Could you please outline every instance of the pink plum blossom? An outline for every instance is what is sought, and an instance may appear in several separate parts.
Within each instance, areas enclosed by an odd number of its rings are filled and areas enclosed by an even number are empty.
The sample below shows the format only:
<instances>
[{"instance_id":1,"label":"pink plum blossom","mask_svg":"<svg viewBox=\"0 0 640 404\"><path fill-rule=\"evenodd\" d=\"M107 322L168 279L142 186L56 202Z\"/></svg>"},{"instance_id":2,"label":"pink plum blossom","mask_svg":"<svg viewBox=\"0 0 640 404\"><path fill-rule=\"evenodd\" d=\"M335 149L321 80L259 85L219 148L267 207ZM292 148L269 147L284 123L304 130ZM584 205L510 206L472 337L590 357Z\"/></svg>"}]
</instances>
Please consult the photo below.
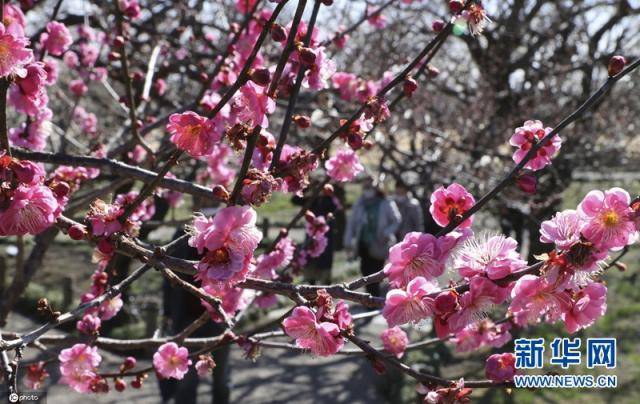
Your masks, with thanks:
<instances>
[{"instance_id":1,"label":"pink plum blossom","mask_svg":"<svg viewBox=\"0 0 640 404\"><path fill-rule=\"evenodd\" d=\"M406 333L402 329L397 326L385 329L381 334L380 337L383 343L384 349L393 354L398 358L402 357L407 346L409 341Z\"/></svg>"},{"instance_id":2,"label":"pink plum blossom","mask_svg":"<svg viewBox=\"0 0 640 404\"><path fill-rule=\"evenodd\" d=\"M283 237L278 242L273 250L267 254L263 254L258 257L255 270L253 275L267 279L273 279L276 275L276 270L283 268L289 265L293 257L295 250L295 246L292 240L288 237Z\"/></svg>"},{"instance_id":3,"label":"pink plum blossom","mask_svg":"<svg viewBox=\"0 0 640 404\"><path fill-rule=\"evenodd\" d=\"M513 313L515 323L522 326L528 323L537 322L543 317L546 317L547 322L554 322L560 319L561 315L571 307L571 297L566 291L557 289L554 285L548 283L545 278L532 275L523 275L515 284L511 292L512 301L509 307L509 311Z\"/></svg>"},{"instance_id":4,"label":"pink plum blossom","mask_svg":"<svg viewBox=\"0 0 640 404\"><path fill-rule=\"evenodd\" d=\"M220 140L222 134L216 132L212 121L191 111L178 114L172 114L169 119L169 124L167 124L167 129L172 135L170 139L179 149L186 151L194 157L198 157L208 155L213 151L214 144Z\"/></svg>"},{"instance_id":5,"label":"pink plum blossom","mask_svg":"<svg viewBox=\"0 0 640 404\"><path fill-rule=\"evenodd\" d=\"M252 125L259 125L265 128L269 125L267 115L272 114L275 110L275 100L268 96L265 89L249 81L241 87L239 95L235 97L232 108L238 110L237 115L240 121Z\"/></svg>"},{"instance_id":6,"label":"pink plum blossom","mask_svg":"<svg viewBox=\"0 0 640 404\"><path fill-rule=\"evenodd\" d=\"M592 282L575 294L572 300L571 307L563 314L563 320L565 327L569 333L573 333L579 330L590 326L594 323L596 319L604 315L607 308L606 300L607 294L607 288L602 283Z\"/></svg>"},{"instance_id":7,"label":"pink plum blossom","mask_svg":"<svg viewBox=\"0 0 640 404\"><path fill-rule=\"evenodd\" d=\"M46 106L48 102L48 98L46 90L47 75L42 62L34 62L25 66L25 70L26 74L22 77L16 79L15 83L10 88L9 97L9 101L15 109L31 116L37 116Z\"/></svg>"},{"instance_id":8,"label":"pink plum blossom","mask_svg":"<svg viewBox=\"0 0 640 404\"><path fill-rule=\"evenodd\" d=\"M222 209L212 218L206 218L202 216L196 216L194 220L194 227L192 236L189 240L189 245L196 247L200 254L205 253L198 266L198 278L204 282L239 281L244 279L249 268L249 264L262 237L261 233L256 227L256 213L250 206L231 206Z\"/></svg>"},{"instance_id":9,"label":"pink plum blossom","mask_svg":"<svg viewBox=\"0 0 640 404\"><path fill-rule=\"evenodd\" d=\"M72 42L71 34L64 24L56 21L47 22L46 32L42 34L40 40L48 53L54 56L60 56L68 49Z\"/></svg>"},{"instance_id":10,"label":"pink plum blossom","mask_svg":"<svg viewBox=\"0 0 640 404\"><path fill-rule=\"evenodd\" d=\"M52 225L60 214L60 205L50 189L43 185L30 186L22 185L15 190L11 196L8 207L0 212L0 235L4 236L15 235L24 235L28 234L35 235L40 233Z\"/></svg>"},{"instance_id":11,"label":"pink plum blossom","mask_svg":"<svg viewBox=\"0 0 640 404\"><path fill-rule=\"evenodd\" d=\"M98 236L109 236L122 230L122 225L117 218L125 211L120 204L108 204L98 198L92 204L86 218L91 227L93 235Z\"/></svg>"},{"instance_id":12,"label":"pink plum blossom","mask_svg":"<svg viewBox=\"0 0 640 404\"><path fill-rule=\"evenodd\" d=\"M6 77L10 75L15 75L23 78L26 74L25 65L33 59L33 54L32 50L28 48L29 40L22 35L15 35L8 31L4 24L0 24L0 77Z\"/></svg>"},{"instance_id":13,"label":"pink plum blossom","mask_svg":"<svg viewBox=\"0 0 640 404\"><path fill-rule=\"evenodd\" d=\"M603 192L598 190L590 191L578 206L578 212L583 216L586 223L582 229L583 236L598 247L604 249L618 249L637 241L638 235L632 218L633 212L630 206L631 199L628 193L623 189L615 187Z\"/></svg>"},{"instance_id":14,"label":"pink plum blossom","mask_svg":"<svg viewBox=\"0 0 640 404\"><path fill-rule=\"evenodd\" d=\"M509 331L510 327L510 323L495 324L489 319L484 319L470 324L455 334L453 341L456 343L456 352L464 352L473 351L483 346L488 346L498 348L504 345L512 338Z\"/></svg>"},{"instance_id":15,"label":"pink plum blossom","mask_svg":"<svg viewBox=\"0 0 640 404\"><path fill-rule=\"evenodd\" d=\"M83 344L76 344L69 348L65 349L61 351L58 357L60 364L60 372L62 375L61 382L67 385L79 393L87 393L91 391L91 385L93 381L97 376L96 369L99 365L102 359L97 351L97 347L93 347Z\"/></svg>"},{"instance_id":16,"label":"pink plum blossom","mask_svg":"<svg viewBox=\"0 0 640 404\"><path fill-rule=\"evenodd\" d=\"M487 278L476 276L469 281L469 290L463 293L459 298L460 310L452 314L449 320L449 325L452 332L458 331L475 321L480 319L484 316L486 311L495 305L504 302L509 295L510 288L506 287L500 287Z\"/></svg>"},{"instance_id":17,"label":"pink plum blossom","mask_svg":"<svg viewBox=\"0 0 640 404\"><path fill-rule=\"evenodd\" d=\"M344 344L344 340L340 334L340 329L338 325L328 322L321 322L317 321L315 313L310 309L304 306L298 306L293 310L292 314L283 321L283 325L285 333L296 340L296 346L311 350L315 355L324 356L328 356L334 354L340 350Z\"/></svg>"},{"instance_id":18,"label":"pink plum blossom","mask_svg":"<svg viewBox=\"0 0 640 404\"><path fill-rule=\"evenodd\" d=\"M398 288L404 288L410 281L419 276L423 277L429 281L442 275L445 269L445 262L449 255L449 251L441 240L430 234L415 232L409 232L401 242L396 244L389 249L389 263L385 266L384 271L388 278L391 286Z\"/></svg>"},{"instance_id":19,"label":"pink plum blossom","mask_svg":"<svg viewBox=\"0 0 640 404\"><path fill-rule=\"evenodd\" d=\"M501 235L471 239L460 249L455 259L454 266L462 276L469 279L478 275L486 276L490 279L495 280L501 279L514 272L526 266L526 261L522 260L519 253L516 251L517 243L513 238Z\"/></svg>"},{"instance_id":20,"label":"pink plum blossom","mask_svg":"<svg viewBox=\"0 0 640 404\"><path fill-rule=\"evenodd\" d=\"M192 362L188 357L189 355L187 348L178 346L175 342L169 342L160 346L153 356L153 366L159 375L164 378L172 378L181 380L188 371L188 369Z\"/></svg>"},{"instance_id":21,"label":"pink plum blossom","mask_svg":"<svg viewBox=\"0 0 640 404\"><path fill-rule=\"evenodd\" d=\"M440 187L430 196L430 212L435 222L440 226L445 227L452 221L457 220L457 218L463 214L475 204L475 200L471 194L460 184L454 183L447 187ZM471 226L473 217L469 217L457 226L460 228L467 228Z\"/></svg>"},{"instance_id":22,"label":"pink plum blossom","mask_svg":"<svg viewBox=\"0 0 640 404\"><path fill-rule=\"evenodd\" d=\"M575 210L569 209L557 213L549 220L542 222L540 230L540 241L546 243L554 243L559 250L568 250L571 246L580 241L580 232L585 223L581 215Z\"/></svg>"},{"instance_id":23,"label":"pink plum blossom","mask_svg":"<svg viewBox=\"0 0 640 404\"><path fill-rule=\"evenodd\" d=\"M437 291L438 289L436 285L427 281L424 277L417 277L409 282L405 290L401 289L395 289L391 290L387 293L384 307L381 313L387 322L389 327L405 324L411 322L417 322L428 317L433 313L434 305L434 300L428 295Z\"/></svg>"},{"instance_id":24,"label":"pink plum blossom","mask_svg":"<svg viewBox=\"0 0 640 404\"><path fill-rule=\"evenodd\" d=\"M327 174L335 181L344 182L352 181L358 174L364 171L364 168L360 162L357 154L352 150L347 148L344 148L337 151L336 154L325 162L325 169L327 170Z\"/></svg>"},{"instance_id":25,"label":"pink plum blossom","mask_svg":"<svg viewBox=\"0 0 640 404\"><path fill-rule=\"evenodd\" d=\"M515 364L515 357L513 353L505 353L501 354L494 354L487 358L485 369L486 378L495 382L503 382L511 380L516 373Z\"/></svg>"},{"instance_id":26,"label":"pink plum blossom","mask_svg":"<svg viewBox=\"0 0 640 404\"><path fill-rule=\"evenodd\" d=\"M525 122L523 126L516 129L510 140L510 144L518 148L513 155L513 160L519 164L524 158L533 145L539 142L548 134L553 130L549 127L545 128L540 120L530 120ZM561 140L558 135L554 135L550 139L546 140L544 145L539 149L534 157L526 163L524 167L534 171L540 170L551 163L551 158L557 153L561 146Z\"/></svg>"}]
</instances>

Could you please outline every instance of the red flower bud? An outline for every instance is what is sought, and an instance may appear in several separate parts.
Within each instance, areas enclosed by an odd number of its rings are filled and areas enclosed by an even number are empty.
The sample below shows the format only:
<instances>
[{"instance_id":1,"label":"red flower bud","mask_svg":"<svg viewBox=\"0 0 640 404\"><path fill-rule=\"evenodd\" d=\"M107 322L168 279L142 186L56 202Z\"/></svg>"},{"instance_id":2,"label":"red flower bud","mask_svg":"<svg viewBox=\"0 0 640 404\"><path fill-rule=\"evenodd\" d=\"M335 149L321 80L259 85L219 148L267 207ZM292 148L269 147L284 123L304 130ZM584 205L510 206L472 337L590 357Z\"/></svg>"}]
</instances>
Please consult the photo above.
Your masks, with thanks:
<instances>
[{"instance_id":1,"label":"red flower bud","mask_svg":"<svg viewBox=\"0 0 640 404\"><path fill-rule=\"evenodd\" d=\"M310 48L306 47L300 47L298 50L299 59L301 63L308 65L313 65L315 62L316 58L316 54L314 50Z\"/></svg>"},{"instance_id":2,"label":"red flower bud","mask_svg":"<svg viewBox=\"0 0 640 404\"><path fill-rule=\"evenodd\" d=\"M312 211L308 210L305 213L305 218L308 222L312 222L314 221L316 216L315 215Z\"/></svg>"},{"instance_id":3,"label":"red flower bud","mask_svg":"<svg viewBox=\"0 0 640 404\"><path fill-rule=\"evenodd\" d=\"M70 191L70 186L65 182L56 182L52 189L53 194L58 198L62 198L68 195Z\"/></svg>"},{"instance_id":4,"label":"red flower bud","mask_svg":"<svg viewBox=\"0 0 640 404\"><path fill-rule=\"evenodd\" d=\"M214 198L215 198L221 201L226 201L228 200L230 196L228 192L224 186L221 185L217 185L213 187L212 191Z\"/></svg>"},{"instance_id":5,"label":"red flower bud","mask_svg":"<svg viewBox=\"0 0 640 404\"><path fill-rule=\"evenodd\" d=\"M441 32L444 28L445 24L442 20L436 20L432 22L432 30L437 33Z\"/></svg>"},{"instance_id":6,"label":"red flower bud","mask_svg":"<svg viewBox=\"0 0 640 404\"><path fill-rule=\"evenodd\" d=\"M537 179L534 175L530 174L524 174L517 178L516 183L519 188L524 192L530 194L535 194L537 189Z\"/></svg>"},{"instance_id":7,"label":"red flower bud","mask_svg":"<svg viewBox=\"0 0 640 404\"><path fill-rule=\"evenodd\" d=\"M145 77L143 73L139 71L137 71L133 73L132 78L135 81L142 81L144 78Z\"/></svg>"},{"instance_id":8,"label":"red flower bud","mask_svg":"<svg viewBox=\"0 0 640 404\"><path fill-rule=\"evenodd\" d=\"M115 248L111 242L107 239L103 238L98 242L97 247L100 252L106 255L110 255L115 249Z\"/></svg>"},{"instance_id":9,"label":"red flower bud","mask_svg":"<svg viewBox=\"0 0 640 404\"><path fill-rule=\"evenodd\" d=\"M249 77L251 81L252 81L256 84L263 87L268 85L271 79L269 70L265 68L261 68L263 69L256 69L251 72Z\"/></svg>"},{"instance_id":10,"label":"red flower bud","mask_svg":"<svg viewBox=\"0 0 640 404\"><path fill-rule=\"evenodd\" d=\"M116 47L122 47L125 43L125 38L122 36L119 35L114 38L113 45Z\"/></svg>"},{"instance_id":11,"label":"red flower bud","mask_svg":"<svg viewBox=\"0 0 640 404\"><path fill-rule=\"evenodd\" d=\"M357 150L361 148L363 144L363 140L362 136L358 133L349 133L347 140L348 145L354 150Z\"/></svg>"},{"instance_id":12,"label":"red flower bud","mask_svg":"<svg viewBox=\"0 0 640 404\"><path fill-rule=\"evenodd\" d=\"M403 91L406 96L410 97L415 91L418 87L416 80L410 77L407 77L404 82L403 87Z\"/></svg>"},{"instance_id":13,"label":"red flower bud","mask_svg":"<svg viewBox=\"0 0 640 404\"><path fill-rule=\"evenodd\" d=\"M442 314L450 313L454 311L457 303L457 294L452 291L446 291L439 294L435 299L435 309L437 313Z\"/></svg>"},{"instance_id":14,"label":"red flower bud","mask_svg":"<svg viewBox=\"0 0 640 404\"><path fill-rule=\"evenodd\" d=\"M325 184L323 188L323 193L327 196L332 196L334 193L334 189L333 185L329 184Z\"/></svg>"},{"instance_id":15,"label":"red flower bud","mask_svg":"<svg viewBox=\"0 0 640 404\"><path fill-rule=\"evenodd\" d=\"M326 6L331 6L333 4L333 0L321 0L321 3L325 5Z\"/></svg>"},{"instance_id":16,"label":"red flower bud","mask_svg":"<svg viewBox=\"0 0 640 404\"><path fill-rule=\"evenodd\" d=\"M129 370L135 367L137 362L137 361L134 357L130 356L126 358L125 359L123 363L123 367L125 370Z\"/></svg>"},{"instance_id":17,"label":"red flower bud","mask_svg":"<svg viewBox=\"0 0 640 404\"><path fill-rule=\"evenodd\" d=\"M138 378L135 379L131 381L131 387L133 387L135 389L140 389L142 386L142 379L138 377Z\"/></svg>"},{"instance_id":18,"label":"red flower bud","mask_svg":"<svg viewBox=\"0 0 640 404\"><path fill-rule=\"evenodd\" d=\"M113 51L108 54L108 60L112 62L115 61L120 60L121 54L117 52Z\"/></svg>"},{"instance_id":19,"label":"red flower bud","mask_svg":"<svg viewBox=\"0 0 640 404\"><path fill-rule=\"evenodd\" d=\"M428 65L427 68L429 76L429 77L433 78L437 77L440 73L439 69L431 65Z\"/></svg>"},{"instance_id":20,"label":"red flower bud","mask_svg":"<svg viewBox=\"0 0 640 404\"><path fill-rule=\"evenodd\" d=\"M616 55L611 58L608 65L608 73L609 77L612 77L620 73L623 69L626 64L626 59L622 56Z\"/></svg>"},{"instance_id":21,"label":"red flower bud","mask_svg":"<svg viewBox=\"0 0 640 404\"><path fill-rule=\"evenodd\" d=\"M85 238L86 234L86 230L84 226L78 225L72 225L68 230L68 234L71 239L76 240L81 240Z\"/></svg>"},{"instance_id":22,"label":"red flower bud","mask_svg":"<svg viewBox=\"0 0 640 404\"><path fill-rule=\"evenodd\" d=\"M450 10L453 14L457 14L463 9L464 5L462 1L460 0L452 0L449 2L449 6Z\"/></svg>"},{"instance_id":23,"label":"red flower bud","mask_svg":"<svg viewBox=\"0 0 640 404\"><path fill-rule=\"evenodd\" d=\"M286 40L287 36L287 35L286 31L284 27L278 24L274 24L271 29L271 36L274 41L278 42L282 42Z\"/></svg>"},{"instance_id":24,"label":"red flower bud","mask_svg":"<svg viewBox=\"0 0 640 404\"><path fill-rule=\"evenodd\" d=\"M303 129L310 127L311 123L311 119L307 116L299 115L294 115L292 119L297 126Z\"/></svg>"},{"instance_id":25,"label":"red flower bud","mask_svg":"<svg viewBox=\"0 0 640 404\"><path fill-rule=\"evenodd\" d=\"M120 378L116 378L115 382L114 383L115 389L119 392L121 392L125 390L126 388L126 383Z\"/></svg>"}]
</instances>

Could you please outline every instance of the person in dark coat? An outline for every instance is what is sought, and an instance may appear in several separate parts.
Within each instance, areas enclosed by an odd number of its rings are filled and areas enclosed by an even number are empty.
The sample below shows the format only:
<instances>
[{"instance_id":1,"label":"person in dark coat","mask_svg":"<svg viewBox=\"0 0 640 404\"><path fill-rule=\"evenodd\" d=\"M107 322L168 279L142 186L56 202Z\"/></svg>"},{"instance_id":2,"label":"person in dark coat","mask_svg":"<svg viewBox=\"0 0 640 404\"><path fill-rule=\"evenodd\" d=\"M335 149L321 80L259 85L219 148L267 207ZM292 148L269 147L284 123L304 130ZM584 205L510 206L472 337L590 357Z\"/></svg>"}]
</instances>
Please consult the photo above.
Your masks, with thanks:
<instances>
[{"instance_id":1,"label":"person in dark coat","mask_svg":"<svg viewBox=\"0 0 640 404\"><path fill-rule=\"evenodd\" d=\"M179 333L203 314L205 310L199 299L179 286L174 286L165 278L163 285L163 314L166 325L166 334L175 335ZM169 379L159 380L159 385L163 402L170 402L172 398L176 404L195 404L197 400L197 390L200 380L194 366L191 366L188 372L182 380ZM230 370L227 362L231 346L227 345L212 352L212 356L216 364L213 370L213 376L211 403L216 404L226 404L230 402ZM188 238L186 237L179 241L171 255L181 259L196 260L200 258L196 249L188 245ZM191 335L193 337L210 337L222 334L225 330L225 326L220 323L209 321ZM174 241L184 234L184 230L178 230L174 236ZM178 275L186 281L193 282L193 277Z\"/></svg>"},{"instance_id":2,"label":"person in dark coat","mask_svg":"<svg viewBox=\"0 0 640 404\"><path fill-rule=\"evenodd\" d=\"M322 254L314 258L310 258L304 270L304 278L311 284L330 284L334 253L336 249L336 236L337 232L335 218L336 216L340 215L344 216L342 205L335 193L331 196L323 192L312 201L310 201L309 210L317 216L324 216L329 226L329 230L326 234L327 240L327 245ZM309 196L299 197L295 196L291 199L294 204L302 206L308 203ZM335 220L329 220L329 216L333 216Z\"/></svg>"}]
</instances>

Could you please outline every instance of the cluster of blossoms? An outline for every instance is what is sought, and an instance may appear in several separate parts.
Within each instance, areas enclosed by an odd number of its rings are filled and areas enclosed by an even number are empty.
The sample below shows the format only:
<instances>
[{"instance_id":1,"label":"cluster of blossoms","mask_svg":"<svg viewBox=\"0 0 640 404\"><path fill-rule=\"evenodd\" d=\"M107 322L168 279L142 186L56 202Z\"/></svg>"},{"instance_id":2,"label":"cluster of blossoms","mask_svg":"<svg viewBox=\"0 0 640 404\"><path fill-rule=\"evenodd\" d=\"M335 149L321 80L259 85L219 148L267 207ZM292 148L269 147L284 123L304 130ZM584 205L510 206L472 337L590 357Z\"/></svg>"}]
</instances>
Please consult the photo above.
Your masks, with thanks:
<instances>
[{"instance_id":1,"label":"cluster of blossoms","mask_svg":"<svg viewBox=\"0 0 640 404\"><path fill-rule=\"evenodd\" d=\"M197 267L197 278L202 281L203 286L210 285L214 287L224 285L232 285L245 279L249 271L254 252L262 238L262 234L256 227L256 212L249 206L231 206L221 209L211 218L200 216L195 217L191 236L188 245L197 248L199 254L204 254Z\"/></svg>"},{"instance_id":2,"label":"cluster of blossoms","mask_svg":"<svg viewBox=\"0 0 640 404\"><path fill-rule=\"evenodd\" d=\"M60 181L45 181L45 172L41 165L25 160L19 160L2 153L0 157L0 236L20 236L28 234L36 235L52 225L60 214L65 206L70 189L67 183Z\"/></svg>"},{"instance_id":3,"label":"cluster of blossoms","mask_svg":"<svg viewBox=\"0 0 640 404\"><path fill-rule=\"evenodd\" d=\"M66 384L74 390L80 393L94 392L100 383L105 381L97 373L97 368L102 360L102 358L97 351L97 347L91 347L85 344L78 343L69 348L61 351L58 358L60 363L61 382Z\"/></svg>"},{"instance_id":4,"label":"cluster of blossoms","mask_svg":"<svg viewBox=\"0 0 640 404\"><path fill-rule=\"evenodd\" d=\"M119 195L113 203L109 204L99 199L94 201L86 215L85 220L90 227L93 236L97 236L108 237L115 233L123 231L130 235L137 235L142 222L150 219L153 215L155 211L155 206L153 200L148 198L143 201L124 221L121 217L125 211L126 207L134 201L139 194L135 191L129 192L131 193Z\"/></svg>"},{"instance_id":5,"label":"cluster of blossoms","mask_svg":"<svg viewBox=\"0 0 640 404\"><path fill-rule=\"evenodd\" d=\"M305 250L308 256L314 258L319 256L323 253L327 246L328 240L326 235L330 228L327 222L327 218L323 216L317 216L310 211L305 212L305 226L307 237L306 249Z\"/></svg>"},{"instance_id":6,"label":"cluster of blossoms","mask_svg":"<svg viewBox=\"0 0 640 404\"><path fill-rule=\"evenodd\" d=\"M334 305L331 296L324 290L319 290L315 304L317 308L316 312L305 306L298 306L292 312L282 323L285 333L295 340L297 346L305 349L309 349L314 355L327 356L337 353L343 346L345 342L341 332L350 332L353 326L353 320L344 301L340 301Z\"/></svg>"},{"instance_id":7,"label":"cluster of blossoms","mask_svg":"<svg viewBox=\"0 0 640 404\"><path fill-rule=\"evenodd\" d=\"M99 306L89 309L84 312L83 316L76 324L77 330L82 333L91 336L97 335L103 322L111 319L117 315L123 306L123 300L119 294L111 298L104 300ZM101 260L98 268L92 276L92 283L89 291L85 293L81 296L81 303L86 303L102 295L106 292L109 282L109 275L106 269L107 260Z\"/></svg>"},{"instance_id":8,"label":"cluster of blossoms","mask_svg":"<svg viewBox=\"0 0 640 404\"><path fill-rule=\"evenodd\" d=\"M352 181L359 174L365 170L360 161L357 154L352 149L341 149L336 152L336 154L325 162L325 169L327 170L327 174L335 181L344 182Z\"/></svg>"}]
</instances>

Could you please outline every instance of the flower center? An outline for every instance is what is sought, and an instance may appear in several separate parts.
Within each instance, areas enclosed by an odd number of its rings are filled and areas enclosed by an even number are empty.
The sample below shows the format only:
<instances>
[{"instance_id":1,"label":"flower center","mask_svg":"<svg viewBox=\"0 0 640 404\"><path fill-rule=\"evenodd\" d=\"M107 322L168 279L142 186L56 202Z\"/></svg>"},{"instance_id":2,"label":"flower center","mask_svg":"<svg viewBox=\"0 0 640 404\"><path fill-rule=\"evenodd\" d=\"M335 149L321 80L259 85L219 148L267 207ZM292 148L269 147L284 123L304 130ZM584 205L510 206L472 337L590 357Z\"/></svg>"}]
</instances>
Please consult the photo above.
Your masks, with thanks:
<instances>
[{"instance_id":1,"label":"flower center","mask_svg":"<svg viewBox=\"0 0 640 404\"><path fill-rule=\"evenodd\" d=\"M613 210L609 210L609 211L604 212L601 217L602 223L607 227L614 227L618 225L620 221L620 217L618 213L617 212Z\"/></svg>"},{"instance_id":2,"label":"flower center","mask_svg":"<svg viewBox=\"0 0 640 404\"><path fill-rule=\"evenodd\" d=\"M187 127L186 125L185 131L188 135L192 137L199 137L202 131L202 127L199 125L188 125Z\"/></svg>"},{"instance_id":3,"label":"flower center","mask_svg":"<svg viewBox=\"0 0 640 404\"><path fill-rule=\"evenodd\" d=\"M212 251L208 252L206 256L206 262L212 264L224 264L230 262L230 257L229 253L227 249L222 247Z\"/></svg>"}]
</instances>

